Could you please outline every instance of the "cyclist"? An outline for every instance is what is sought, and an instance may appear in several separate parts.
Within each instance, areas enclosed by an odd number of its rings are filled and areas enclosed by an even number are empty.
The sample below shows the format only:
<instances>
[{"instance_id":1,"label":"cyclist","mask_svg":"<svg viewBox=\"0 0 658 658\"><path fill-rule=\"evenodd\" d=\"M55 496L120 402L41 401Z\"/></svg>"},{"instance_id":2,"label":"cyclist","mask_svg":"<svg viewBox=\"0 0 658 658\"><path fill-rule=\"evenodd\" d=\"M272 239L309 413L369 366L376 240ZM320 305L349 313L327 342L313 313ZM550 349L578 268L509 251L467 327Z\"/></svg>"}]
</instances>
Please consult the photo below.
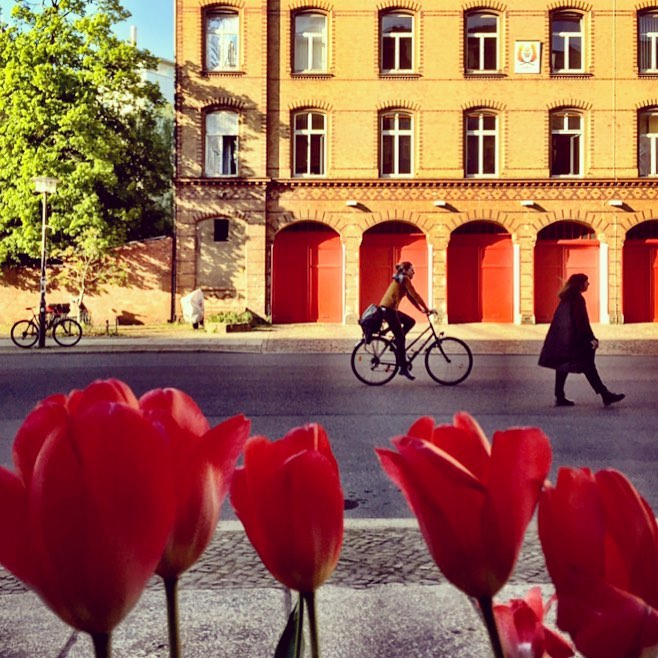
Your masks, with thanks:
<instances>
[{"instance_id":1,"label":"cyclist","mask_svg":"<svg viewBox=\"0 0 658 658\"><path fill-rule=\"evenodd\" d=\"M410 380L416 379L409 371L406 356L405 337L415 324L415 320L398 309L400 301L406 296L417 309L427 314L432 313L411 283L415 273L413 265L410 261L403 261L395 266L395 272L393 278L379 304L382 310L384 318L393 332L395 340L397 364L400 370L399 374Z\"/></svg>"}]
</instances>

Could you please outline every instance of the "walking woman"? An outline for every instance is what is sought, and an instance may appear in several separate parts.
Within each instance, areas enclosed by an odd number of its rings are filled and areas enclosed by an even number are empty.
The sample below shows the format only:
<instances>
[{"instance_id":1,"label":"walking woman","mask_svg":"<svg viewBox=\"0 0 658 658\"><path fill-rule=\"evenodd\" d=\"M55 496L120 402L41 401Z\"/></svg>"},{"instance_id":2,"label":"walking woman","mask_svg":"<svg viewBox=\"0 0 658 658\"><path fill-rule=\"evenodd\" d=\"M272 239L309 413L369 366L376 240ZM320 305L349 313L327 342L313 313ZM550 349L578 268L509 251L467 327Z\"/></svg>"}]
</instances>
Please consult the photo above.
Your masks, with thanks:
<instances>
[{"instance_id":1,"label":"walking woman","mask_svg":"<svg viewBox=\"0 0 658 658\"><path fill-rule=\"evenodd\" d=\"M602 382L595 364L595 352L599 345L590 324L583 294L589 287L588 277L582 273L571 275L558 294L560 301L552 319L539 359L539 366L555 369L555 406L562 407L573 406L574 402L566 398L564 388L568 373L583 373L597 395L601 395L605 407L620 401L626 396L610 392Z\"/></svg>"},{"instance_id":2,"label":"walking woman","mask_svg":"<svg viewBox=\"0 0 658 658\"><path fill-rule=\"evenodd\" d=\"M406 358L405 337L414 325L415 321L412 317L398 310L399 303L406 296L417 309L427 314L431 313L421 296L414 288L411 281L415 273L413 264L407 260L395 265L396 269L390 284L380 302L380 306L384 314L384 318L393 332L395 340L397 363L400 369L399 374L411 380L416 379L409 371Z\"/></svg>"}]
</instances>

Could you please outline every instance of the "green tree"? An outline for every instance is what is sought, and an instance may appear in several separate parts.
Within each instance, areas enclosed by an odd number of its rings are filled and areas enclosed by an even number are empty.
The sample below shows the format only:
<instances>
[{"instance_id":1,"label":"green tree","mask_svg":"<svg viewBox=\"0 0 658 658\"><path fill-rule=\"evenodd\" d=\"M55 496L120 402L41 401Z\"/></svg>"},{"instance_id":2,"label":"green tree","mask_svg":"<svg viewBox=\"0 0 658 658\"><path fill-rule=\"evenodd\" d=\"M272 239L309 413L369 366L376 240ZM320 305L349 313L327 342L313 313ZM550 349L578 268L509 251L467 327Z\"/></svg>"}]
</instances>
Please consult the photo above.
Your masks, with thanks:
<instances>
[{"instance_id":1,"label":"green tree","mask_svg":"<svg viewBox=\"0 0 658 658\"><path fill-rule=\"evenodd\" d=\"M130 16L117 0L43 0L39 3L15 0L11 24L0 25L0 264L27 262L40 254L41 213L31 177L39 175L55 176L61 180L56 193L49 198L49 244L51 254L78 252L82 260L95 258L131 238L141 238L164 233L172 220L165 200L170 197L172 166L167 106L156 84L143 82L141 71L156 67L156 58L115 37L111 27Z\"/></svg>"}]
</instances>

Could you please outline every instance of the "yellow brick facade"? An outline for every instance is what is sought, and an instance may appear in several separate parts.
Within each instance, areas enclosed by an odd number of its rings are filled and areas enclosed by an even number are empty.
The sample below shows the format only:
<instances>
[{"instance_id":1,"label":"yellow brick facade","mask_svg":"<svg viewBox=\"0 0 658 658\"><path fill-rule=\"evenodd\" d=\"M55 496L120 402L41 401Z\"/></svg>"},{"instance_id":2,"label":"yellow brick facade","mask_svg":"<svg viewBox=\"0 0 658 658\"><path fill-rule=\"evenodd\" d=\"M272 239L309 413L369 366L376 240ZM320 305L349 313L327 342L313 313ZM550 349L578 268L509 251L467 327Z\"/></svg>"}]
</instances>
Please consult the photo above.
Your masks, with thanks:
<instances>
[{"instance_id":1,"label":"yellow brick facade","mask_svg":"<svg viewBox=\"0 0 658 658\"><path fill-rule=\"evenodd\" d=\"M272 248L278 233L294 223L312 221L328 225L339 234L343 252L342 321L353 322L360 312L360 248L365 232L386 222L402 222L423 232L429 249L429 302L447 320L448 272L447 251L453 231L471 222L493 223L511 235L514 257L514 322L535 323L535 253L539 231L559 221L586 227L599 243L601 322L623 322L623 248L628 230L658 218L656 179L638 168L639 113L658 107L658 74L643 72L639 45L639 16L658 7L647 0L547 0L463 0L225 0L176 0L177 128L176 204L177 294L201 287L211 308L250 308L262 314L272 313ZM214 111L233 112L239 118L236 172L225 176L209 175L206 168L207 114ZM301 111L313 111L325 116L323 173L301 177L294 172L294 116ZM398 176L383 175L382 113L399 112L412 119L411 171ZM467 171L465 116L479 111L495 117L495 173L471 176ZM311 73L295 72L295 17L304 12L325 17L326 64ZM382 16L390 13L411 17L411 67L392 72L383 69ZM470 70L465 21L475 13L496 19L495 69ZM575 114L580 122L576 175L557 175L551 117L565 110ZM208 16L218 13L236 18L238 28L229 68L212 72L208 52ZM579 17L581 66L558 72L550 54L557 16ZM538 50L538 72L519 72L518 42L526 42ZM216 218L228 220L228 240L213 242L211 226ZM570 148L568 135L558 148Z\"/></svg>"}]
</instances>

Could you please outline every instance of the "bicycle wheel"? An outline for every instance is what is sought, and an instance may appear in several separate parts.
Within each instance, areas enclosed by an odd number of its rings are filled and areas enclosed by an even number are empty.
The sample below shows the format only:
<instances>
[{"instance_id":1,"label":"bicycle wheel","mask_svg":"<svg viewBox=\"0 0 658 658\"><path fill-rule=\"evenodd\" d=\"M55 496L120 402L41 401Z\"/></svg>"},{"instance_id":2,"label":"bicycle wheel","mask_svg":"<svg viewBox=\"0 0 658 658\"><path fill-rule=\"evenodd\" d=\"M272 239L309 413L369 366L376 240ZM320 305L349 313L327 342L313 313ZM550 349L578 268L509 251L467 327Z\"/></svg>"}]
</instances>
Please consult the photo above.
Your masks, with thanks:
<instances>
[{"instance_id":1,"label":"bicycle wheel","mask_svg":"<svg viewBox=\"0 0 658 658\"><path fill-rule=\"evenodd\" d=\"M459 339L447 337L438 340L428 349L425 355L425 366L428 373L436 382L445 385L455 385L465 380L471 372L473 363L473 357L470 349L466 343Z\"/></svg>"},{"instance_id":2,"label":"bicycle wheel","mask_svg":"<svg viewBox=\"0 0 658 658\"><path fill-rule=\"evenodd\" d=\"M59 345L67 347L76 345L79 341L82 335L82 328L78 322L70 318L63 318L55 323L53 330L53 337Z\"/></svg>"},{"instance_id":3,"label":"bicycle wheel","mask_svg":"<svg viewBox=\"0 0 658 658\"><path fill-rule=\"evenodd\" d=\"M11 327L11 338L15 345L22 348L30 348L37 342L39 334L38 326L32 320L19 320Z\"/></svg>"},{"instance_id":4,"label":"bicycle wheel","mask_svg":"<svg viewBox=\"0 0 658 658\"><path fill-rule=\"evenodd\" d=\"M388 339L374 336L368 344L363 340L357 344L353 351L351 359L351 366L354 374L363 383L374 386L386 384L397 374L398 370L394 346Z\"/></svg>"}]
</instances>

